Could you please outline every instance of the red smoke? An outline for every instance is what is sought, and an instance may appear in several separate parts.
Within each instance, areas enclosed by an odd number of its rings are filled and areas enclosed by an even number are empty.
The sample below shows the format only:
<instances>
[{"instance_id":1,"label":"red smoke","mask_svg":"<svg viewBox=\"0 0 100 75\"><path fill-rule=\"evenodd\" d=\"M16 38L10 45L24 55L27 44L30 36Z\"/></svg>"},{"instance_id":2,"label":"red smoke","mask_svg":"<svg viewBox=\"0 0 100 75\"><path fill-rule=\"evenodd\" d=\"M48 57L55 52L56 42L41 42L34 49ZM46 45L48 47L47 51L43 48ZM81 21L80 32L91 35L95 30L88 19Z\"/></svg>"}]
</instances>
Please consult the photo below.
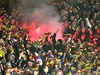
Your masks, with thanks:
<instances>
[{"instance_id":1,"label":"red smoke","mask_svg":"<svg viewBox=\"0 0 100 75\"><path fill-rule=\"evenodd\" d=\"M56 33L56 31L59 27L59 33L58 31L56 39L62 39L62 34L63 30L62 32L63 28L62 30L63 26L62 24L61 24L52 22L52 23L36 23L34 20L32 23L31 22L29 26L27 23L22 24L24 25L23 26L24 29L29 31L30 40L33 41L37 41L40 36L41 38L41 35L47 32L51 32L51 33L50 37L55 31ZM53 23L54 23L55 24L59 24L57 25L53 25Z\"/></svg>"}]
</instances>

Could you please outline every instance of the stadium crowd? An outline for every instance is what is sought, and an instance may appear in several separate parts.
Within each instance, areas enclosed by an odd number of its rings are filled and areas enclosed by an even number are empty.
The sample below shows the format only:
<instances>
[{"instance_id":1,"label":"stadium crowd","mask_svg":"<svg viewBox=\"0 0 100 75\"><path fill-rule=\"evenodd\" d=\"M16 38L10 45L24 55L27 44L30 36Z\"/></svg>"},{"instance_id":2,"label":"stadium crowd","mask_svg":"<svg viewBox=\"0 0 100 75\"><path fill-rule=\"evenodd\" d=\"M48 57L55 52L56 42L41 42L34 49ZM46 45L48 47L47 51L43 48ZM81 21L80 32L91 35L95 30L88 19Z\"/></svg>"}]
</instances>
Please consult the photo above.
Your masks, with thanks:
<instances>
[{"instance_id":1,"label":"stadium crowd","mask_svg":"<svg viewBox=\"0 0 100 75\"><path fill-rule=\"evenodd\" d=\"M63 22L66 29L65 30L63 35L63 39L60 39L56 40L56 36L59 31L58 29L50 38L51 39L48 38L49 34L50 33L46 33L42 36L46 38L44 40L40 38L38 39L40 40L32 42L31 43L29 35L28 37L28 31L24 29L21 25L21 19L24 15L23 14L24 12L18 10L22 9L20 5L16 8L12 8L9 13L6 11L3 5L0 6L0 75L100 75L100 0L52 0L52 5L54 8L61 16L60 22ZM12 3L14 2L9 2Z\"/></svg>"}]
</instances>

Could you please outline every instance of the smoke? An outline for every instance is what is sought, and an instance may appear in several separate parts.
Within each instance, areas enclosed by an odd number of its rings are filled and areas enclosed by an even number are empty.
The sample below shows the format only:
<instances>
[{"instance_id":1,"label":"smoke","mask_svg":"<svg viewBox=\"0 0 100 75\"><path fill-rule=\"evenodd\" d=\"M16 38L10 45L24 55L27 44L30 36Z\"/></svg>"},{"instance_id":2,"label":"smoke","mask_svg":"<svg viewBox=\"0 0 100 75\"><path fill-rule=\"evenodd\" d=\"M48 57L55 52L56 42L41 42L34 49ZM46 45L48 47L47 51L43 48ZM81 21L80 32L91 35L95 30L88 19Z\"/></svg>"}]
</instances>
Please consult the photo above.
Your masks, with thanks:
<instances>
[{"instance_id":1,"label":"smoke","mask_svg":"<svg viewBox=\"0 0 100 75\"><path fill-rule=\"evenodd\" d=\"M24 17L24 23L23 27L26 28L28 28L29 32L29 34L31 37L31 41L37 40L43 33L47 32L51 32L51 36L59 27L59 32L57 34L57 39L61 39L62 37L63 30L63 26L62 23L59 22L60 18L60 17L56 11L55 12L54 8L51 3L53 1L49 0L20 0L20 2L19 2L23 9L20 11L23 11L25 16Z\"/></svg>"}]
</instances>

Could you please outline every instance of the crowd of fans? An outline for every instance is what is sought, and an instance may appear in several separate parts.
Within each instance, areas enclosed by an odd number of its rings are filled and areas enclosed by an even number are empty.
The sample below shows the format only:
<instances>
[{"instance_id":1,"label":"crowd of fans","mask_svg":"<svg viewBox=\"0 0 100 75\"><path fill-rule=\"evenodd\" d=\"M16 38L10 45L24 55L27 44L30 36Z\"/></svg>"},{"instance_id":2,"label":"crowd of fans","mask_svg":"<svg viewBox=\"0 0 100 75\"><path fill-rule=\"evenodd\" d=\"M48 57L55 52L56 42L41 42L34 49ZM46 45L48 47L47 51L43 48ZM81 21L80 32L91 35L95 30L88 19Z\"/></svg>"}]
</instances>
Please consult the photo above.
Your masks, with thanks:
<instances>
[{"instance_id":1,"label":"crowd of fans","mask_svg":"<svg viewBox=\"0 0 100 75\"><path fill-rule=\"evenodd\" d=\"M28 31L23 28L20 21L22 21L23 20L19 20L23 17L23 12L18 10L22 9L19 5L18 7L11 10L9 15L3 6L0 6L0 75L100 75L100 0L52 0L52 5L54 8L61 16L60 22L63 22L65 26L65 31L63 35L63 39L60 39L56 40L56 36L59 31L59 29L50 37L48 37L50 33L46 33L41 37L45 37L44 41L40 37L38 41L32 42L31 43L30 38L28 35Z\"/></svg>"}]
</instances>

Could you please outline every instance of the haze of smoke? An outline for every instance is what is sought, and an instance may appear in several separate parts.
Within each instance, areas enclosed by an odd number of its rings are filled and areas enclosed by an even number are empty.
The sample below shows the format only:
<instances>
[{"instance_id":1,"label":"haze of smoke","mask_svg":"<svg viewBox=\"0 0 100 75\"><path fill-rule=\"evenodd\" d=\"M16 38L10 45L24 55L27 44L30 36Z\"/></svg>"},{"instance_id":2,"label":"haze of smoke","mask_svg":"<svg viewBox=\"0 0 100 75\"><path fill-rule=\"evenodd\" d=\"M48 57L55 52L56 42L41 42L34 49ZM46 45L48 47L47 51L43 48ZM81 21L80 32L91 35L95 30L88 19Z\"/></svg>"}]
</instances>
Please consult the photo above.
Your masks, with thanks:
<instances>
[{"instance_id":1,"label":"haze of smoke","mask_svg":"<svg viewBox=\"0 0 100 75\"><path fill-rule=\"evenodd\" d=\"M59 27L60 30L57 36L60 38L63 37L61 35L63 31L63 27L61 23L59 23L60 16L58 14L54 9L54 7L50 5L51 0L20 0L20 5L24 6L23 7L23 13L24 11L27 16L25 16L26 22L30 21L28 22L32 23L34 20L36 22L36 26L37 28L40 27L40 32L39 33L41 34L45 32L50 32L54 33ZM27 23L27 26L31 24ZM32 34L32 29L31 32Z\"/></svg>"}]
</instances>

